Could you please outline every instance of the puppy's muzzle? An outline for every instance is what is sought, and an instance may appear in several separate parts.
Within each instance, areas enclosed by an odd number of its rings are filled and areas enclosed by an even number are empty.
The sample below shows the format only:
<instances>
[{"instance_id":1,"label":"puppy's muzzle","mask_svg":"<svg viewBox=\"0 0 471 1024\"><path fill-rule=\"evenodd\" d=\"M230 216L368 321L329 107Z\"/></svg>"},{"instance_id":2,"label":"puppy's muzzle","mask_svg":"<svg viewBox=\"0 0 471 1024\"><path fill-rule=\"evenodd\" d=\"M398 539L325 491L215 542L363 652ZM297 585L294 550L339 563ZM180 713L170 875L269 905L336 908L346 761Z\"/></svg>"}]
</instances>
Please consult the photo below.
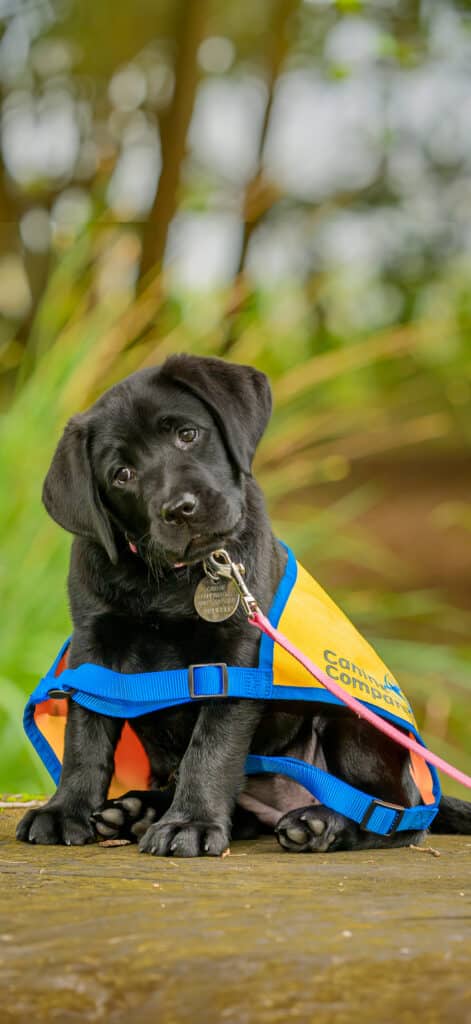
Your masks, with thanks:
<instances>
[{"instance_id":1,"label":"puppy's muzzle","mask_svg":"<svg viewBox=\"0 0 471 1024\"><path fill-rule=\"evenodd\" d=\"M211 538L224 539L240 520L242 508L240 500L233 501L220 491L209 487L197 487L185 481L183 487L176 486L159 495L154 493L149 502L148 511L151 540L165 555L171 562L193 560L193 555L198 555L205 541L205 553ZM192 551L196 544L198 550Z\"/></svg>"}]
</instances>

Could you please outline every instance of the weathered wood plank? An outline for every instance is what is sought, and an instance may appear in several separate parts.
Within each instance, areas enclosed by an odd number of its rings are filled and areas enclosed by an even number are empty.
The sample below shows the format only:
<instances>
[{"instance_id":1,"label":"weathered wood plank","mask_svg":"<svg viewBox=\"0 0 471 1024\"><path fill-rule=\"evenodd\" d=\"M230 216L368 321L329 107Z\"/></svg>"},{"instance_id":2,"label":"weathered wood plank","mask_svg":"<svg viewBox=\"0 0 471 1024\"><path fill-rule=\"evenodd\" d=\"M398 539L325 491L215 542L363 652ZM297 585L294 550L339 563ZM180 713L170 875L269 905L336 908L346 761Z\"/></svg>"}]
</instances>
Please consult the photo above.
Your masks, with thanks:
<instances>
[{"instance_id":1,"label":"weathered wood plank","mask_svg":"<svg viewBox=\"0 0 471 1024\"><path fill-rule=\"evenodd\" d=\"M2 1022L77 1022L194 1024L224 1021L233 1024L282 1024L291 1019L319 1024L345 1024L352 1021L409 1024L420 1010L422 1023L471 1020L471 842L466 838L434 837L433 845L442 856L425 856L412 849L319 856L282 854L274 841L234 844L229 858L188 861L141 856L135 847L101 848L32 847L13 841L14 827L20 812L9 809L0 812L0 977L2 989Z\"/></svg>"}]
</instances>

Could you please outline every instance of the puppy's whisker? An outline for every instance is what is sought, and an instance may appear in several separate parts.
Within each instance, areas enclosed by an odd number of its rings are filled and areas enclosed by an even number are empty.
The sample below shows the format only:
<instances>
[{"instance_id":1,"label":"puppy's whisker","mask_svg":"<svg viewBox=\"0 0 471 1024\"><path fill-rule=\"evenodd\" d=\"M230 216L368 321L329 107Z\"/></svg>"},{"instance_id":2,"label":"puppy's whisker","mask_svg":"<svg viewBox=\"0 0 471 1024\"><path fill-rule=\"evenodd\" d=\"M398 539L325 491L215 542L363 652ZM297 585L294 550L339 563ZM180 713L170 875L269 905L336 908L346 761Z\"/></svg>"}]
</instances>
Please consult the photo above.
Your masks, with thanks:
<instances>
[{"instance_id":1,"label":"puppy's whisker","mask_svg":"<svg viewBox=\"0 0 471 1024\"><path fill-rule=\"evenodd\" d=\"M147 551L147 563L149 568L156 583L160 584L160 579L163 573L163 567L159 551L149 534L149 543Z\"/></svg>"},{"instance_id":2,"label":"puppy's whisker","mask_svg":"<svg viewBox=\"0 0 471 1024\"><path fill-rule=\"evenodd\" d=\"M149 584L153 579L158 585L162 572L162 567L158 549L156 548L150 531L146 531L135 540L136 545L146 545L142 556L147 568L147 576Z\"/></svg>"}]
</instances>

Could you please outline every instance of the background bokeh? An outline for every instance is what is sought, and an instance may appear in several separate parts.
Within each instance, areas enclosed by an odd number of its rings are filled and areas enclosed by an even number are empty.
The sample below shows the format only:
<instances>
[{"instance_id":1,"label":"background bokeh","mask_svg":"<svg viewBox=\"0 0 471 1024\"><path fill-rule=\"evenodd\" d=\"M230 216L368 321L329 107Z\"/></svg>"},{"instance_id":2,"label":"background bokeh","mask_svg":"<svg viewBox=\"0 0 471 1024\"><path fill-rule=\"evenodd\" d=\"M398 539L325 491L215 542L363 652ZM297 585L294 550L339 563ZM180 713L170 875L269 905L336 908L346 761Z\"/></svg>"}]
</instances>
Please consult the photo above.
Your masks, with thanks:
<instances>
[{"instance_id":1,"label":"background bokeh","mask_svg":"<svg viewBox=\"0 0 471 1024\"><path fill-rule=\"evenodd\" d=\"M219 355L263 368L272 379L276 410L256 466L278 532L368 635L402 682L432 747L470 772L471 417L471 12L469 4L442 0L223 0L0 0L1 43L0 290L0 790L48 791L52 785L22 738L23 700L50 663L70 628L65 589L70 538L48 519L40 503L41 484L64 421L119 378L176 350Z\"/></svg>"}]
</instances>

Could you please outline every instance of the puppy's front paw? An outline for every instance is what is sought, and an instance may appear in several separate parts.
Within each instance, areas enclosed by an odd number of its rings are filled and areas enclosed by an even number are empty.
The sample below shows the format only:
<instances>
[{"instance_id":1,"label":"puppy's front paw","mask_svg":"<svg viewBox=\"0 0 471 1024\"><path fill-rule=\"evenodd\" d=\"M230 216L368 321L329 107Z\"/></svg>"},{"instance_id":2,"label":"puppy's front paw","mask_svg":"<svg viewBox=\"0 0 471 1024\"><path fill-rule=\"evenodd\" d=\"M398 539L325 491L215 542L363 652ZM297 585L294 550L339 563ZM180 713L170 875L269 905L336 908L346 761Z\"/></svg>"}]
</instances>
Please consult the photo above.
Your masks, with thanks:
<instances>
[{"instance_id":1,"label":"puppy's front paw","mask_svg":"<svg viewBox=\"0 0 471 1024\"><path fill-rule=\"evenodd\" d=\"M326 852L345 848L344 843L346 837L350 832L350 822L344 817L321 805L313 805L290 812L281 818L275 829L279 843L285 849L291 852Z\"/></svg>"},{"instance_id":2,"label":"puppy's front paw","mask_svg":"<svg viewBox=\"0 0 471 1024\"><path fill-rule=\"evenodd\" d=\"M49 803L42 808L30 810L22 819L17 827L16 836L18 840L35 844L50 845L64 844L69 845L84 845L94 841L95 835L90 820L90 811L86 809L69 809L58 804Z\"/></svg>"},{"instance_id":3,"label":"puppy's front paw","mask_svg":"<svg viewBox=\"0 0 471 1024\"><path fill-rule=\"evenodd\" d=\"M150 826L138 844L140 852L160 856L186 857L209 856L219 856L229 847L229 830L224 826L208 821L193 821L163 820Z\"/></svg>"}]
</instances>

